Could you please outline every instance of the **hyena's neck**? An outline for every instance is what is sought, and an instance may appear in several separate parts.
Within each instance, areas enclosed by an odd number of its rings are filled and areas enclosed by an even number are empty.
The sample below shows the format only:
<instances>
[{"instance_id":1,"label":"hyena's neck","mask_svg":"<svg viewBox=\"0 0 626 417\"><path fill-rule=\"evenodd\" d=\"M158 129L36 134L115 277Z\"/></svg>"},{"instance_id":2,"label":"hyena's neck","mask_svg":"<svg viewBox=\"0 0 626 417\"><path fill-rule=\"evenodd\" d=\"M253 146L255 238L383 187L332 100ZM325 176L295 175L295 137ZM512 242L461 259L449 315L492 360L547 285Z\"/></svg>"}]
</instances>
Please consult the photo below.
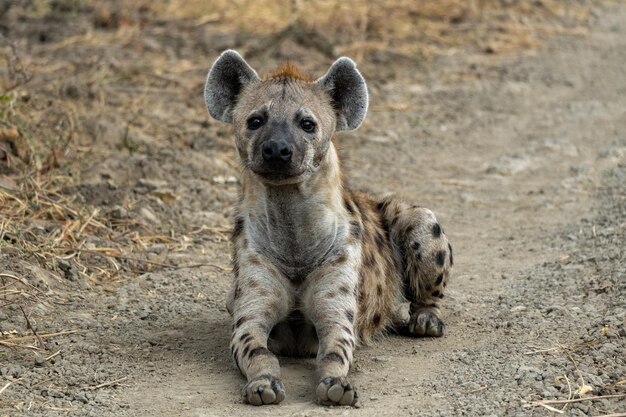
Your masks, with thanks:
<instances>
[{"instance_id":1,"label":"hyena's neck","mask_svg":"<svg viewBox=\"0 0 626 417\"><path fill-rule=\"evenodd\" d=\"M244 200L241 214L245 217L253 246L283 268L283 272L295 279L302 279L328 255L340 235L345 232L345 220L342 216L344 212L342 196L342 179L338 156L332 143L320 170L303 183L291 185L275 186L268 186L249 174L244 174L243 185Z\"/></svg>"}]
</instances>

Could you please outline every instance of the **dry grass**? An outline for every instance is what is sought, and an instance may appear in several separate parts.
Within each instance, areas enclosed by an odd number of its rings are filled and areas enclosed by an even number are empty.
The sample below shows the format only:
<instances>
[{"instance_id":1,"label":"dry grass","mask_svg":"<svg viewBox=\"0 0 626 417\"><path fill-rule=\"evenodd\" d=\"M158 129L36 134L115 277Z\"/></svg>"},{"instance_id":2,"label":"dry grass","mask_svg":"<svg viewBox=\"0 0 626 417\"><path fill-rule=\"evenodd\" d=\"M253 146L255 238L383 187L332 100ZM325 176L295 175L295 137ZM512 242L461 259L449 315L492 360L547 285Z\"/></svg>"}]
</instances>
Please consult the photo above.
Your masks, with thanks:
<instances>
[{"instance_id":1,"label":"dry grass","mask_svg":"<svg viewBox=\"0 0 626 417\"><path fill-rule=\"evenodd\" d=\"M195 0L185 1L174 0L154 7L159 12L182 19L191 19L197 24L212 24L226 31L234 30L263 35L279 33L293 27L308 34L313 33L322 38L332 54L350 54L360 58L369 51L385 49L409 56L429 57L452 53L469 45L493 53L509 52L537 46L545 36L560 33L584 33L583 25L590 17L590 1L573 2L560 0L521 1L517 0L416 0L373 1L361 0L345 2L330 0L299 1L295 0L235 1L216 0L212 1Z\"/></svg>"}]
</instances>

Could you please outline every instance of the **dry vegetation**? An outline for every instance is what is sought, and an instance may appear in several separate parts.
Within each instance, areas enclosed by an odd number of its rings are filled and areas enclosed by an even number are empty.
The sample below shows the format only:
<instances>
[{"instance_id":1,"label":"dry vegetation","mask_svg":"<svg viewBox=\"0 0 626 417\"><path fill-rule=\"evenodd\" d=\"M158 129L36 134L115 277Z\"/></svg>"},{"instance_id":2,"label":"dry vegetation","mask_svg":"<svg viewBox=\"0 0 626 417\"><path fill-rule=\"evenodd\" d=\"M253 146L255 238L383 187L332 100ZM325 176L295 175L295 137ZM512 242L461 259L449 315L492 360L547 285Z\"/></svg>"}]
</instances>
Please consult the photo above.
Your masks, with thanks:
<instances>
[{"instance_id":1,"label":"dry vegetation","mask_svg":"<svg viewBox=\"0 0 626 417\"><path fill-rule=\"evenodd\" d=\"M197 24L211 23L226 30L237 30L265 35L288 34L303 34L303 39L312 37L330 53L360 56L372 50L389 50L409 56L430 57L443 54L450 54L469 45L480 47L491 53L509 51L537 46L544 35L567 32L581 33L581 25L589 16L588 2L571 2L559 0L526 1L522 0L445 0L435 1L421 0L369 1L361 0L345 2L328 0L303 1L293 0L252 2L244 1L229 2L192 0L187 2L173 1L156 9L182 19L194 19Z\"/></svg>"},{"instance_id":2,"label":"dry vegetation","mask_svg":"<svg viewBox=\"0 0 626 417\"><path fill-rule=\"evenodd\" d=\"M463 51L497 54L535 47L547 36L564 32L583 33L590 12L589 1L525 0L360 1L346 2L333 0L297 1L128 1L86 2L75 0L0 2L0 55L0 257L23 267L24 277L0 270L0 305L19 305L25 308L49 294L53 274L92 283L110 283L133 274L175 265L146 256L146 249L159 244L171 251L184 251L191 245L197 225L165 225L137 214L144 205L161 207L177 202L174 191L145 183L147 191L116 203L84 198L80 191L95 163L115 153L131 161L136 154L150 157L163 150L194 146L194 141L211 135L212 151L228 166L235 165L226 128L207 122L199 97L208 60L224 47L238 47L251 56L263 54L272 60L285 58L281 45L286 42L321 56L353 55L367 67L398 55L412 62ZM224 229L207 230L223 238ZM110 184L111 191L120 184Z\"/></svg>"}]
</instances>

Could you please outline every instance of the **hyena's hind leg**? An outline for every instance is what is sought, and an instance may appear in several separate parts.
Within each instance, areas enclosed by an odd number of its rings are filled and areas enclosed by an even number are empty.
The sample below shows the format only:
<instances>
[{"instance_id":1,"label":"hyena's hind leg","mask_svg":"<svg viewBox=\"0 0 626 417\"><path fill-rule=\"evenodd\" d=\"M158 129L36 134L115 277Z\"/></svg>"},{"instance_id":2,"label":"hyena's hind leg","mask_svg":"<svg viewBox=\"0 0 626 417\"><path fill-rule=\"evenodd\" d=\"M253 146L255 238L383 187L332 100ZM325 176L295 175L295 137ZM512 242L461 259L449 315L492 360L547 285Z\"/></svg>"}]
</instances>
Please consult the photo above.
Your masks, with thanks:
<instances>
[{"instance_id":1,"label":"hyena's hind leg","mask_svg":"<svg viewBox=\"0 0 626 417\"><path fill-rule=\"evenodd\" d=\"M409 316L396 323L396 327L400 332L418 336L442 336L445 331L445 325L441 319L440 306L448 280L453 261L452 248L447 239L441 226L431 210L392 199L383 199L379 204L383 217L387 221L391 237L400 252L402 260L402 283L406 300L410 303Z\"/></svg>"}]
</instances>

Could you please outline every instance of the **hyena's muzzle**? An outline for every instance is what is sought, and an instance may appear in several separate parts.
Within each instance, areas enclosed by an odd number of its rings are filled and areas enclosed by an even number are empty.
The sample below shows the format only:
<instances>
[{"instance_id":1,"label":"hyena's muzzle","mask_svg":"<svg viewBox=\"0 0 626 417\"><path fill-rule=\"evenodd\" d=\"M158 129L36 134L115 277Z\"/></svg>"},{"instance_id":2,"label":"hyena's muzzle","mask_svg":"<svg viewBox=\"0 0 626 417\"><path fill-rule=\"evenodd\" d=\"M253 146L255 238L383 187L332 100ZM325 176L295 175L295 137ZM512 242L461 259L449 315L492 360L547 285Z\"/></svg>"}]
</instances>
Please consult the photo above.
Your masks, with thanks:
<instances>
[{"instance_id":1,"label":"hyena's muzzle","mask_svg":"<svg viewBox=\"0 0 626 417\"><path fill-rule=\"evenodd\" d=\"M302 136L295 133L292 126L286 121L273 121L259 128L265 130L257 136L257 141L254 147L254 152L252 156L252 164L251 168L254 173L270 180L278 180L285 179L302 175L305 170L304 158L306 153L306 145ZM251 119L252 127L256 121L252 118Z\"/></svg>"}]
</instances>

